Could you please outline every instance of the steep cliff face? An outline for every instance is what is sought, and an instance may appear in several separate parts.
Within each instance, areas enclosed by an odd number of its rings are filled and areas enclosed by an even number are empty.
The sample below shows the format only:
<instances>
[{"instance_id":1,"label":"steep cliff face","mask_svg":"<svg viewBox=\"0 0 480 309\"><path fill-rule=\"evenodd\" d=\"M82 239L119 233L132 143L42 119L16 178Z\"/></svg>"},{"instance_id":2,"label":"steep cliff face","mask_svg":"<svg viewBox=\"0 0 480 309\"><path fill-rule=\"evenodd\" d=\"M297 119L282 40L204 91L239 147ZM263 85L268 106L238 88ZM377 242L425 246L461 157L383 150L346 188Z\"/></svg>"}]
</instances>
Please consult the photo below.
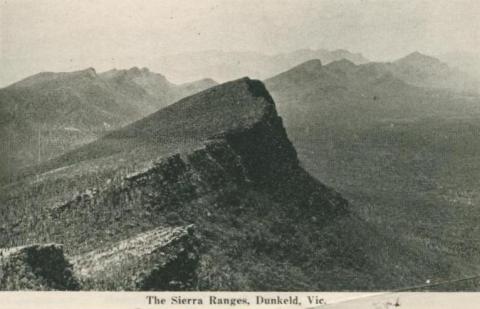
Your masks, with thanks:
<instances>
[{"instance_id":1,"label":"steep cliff face","mask_svg":"<svg viewBox=\"0 0 480 309\"><path fill-rule=\"evenodd\" d=\"M198 241L199 258L195 268L195 286L183 285L185 289L222 290L307 290L330 289L368 289L393 285L390 281L396 274L378 266L382 256L396 252L374 252L383 240L368 225L351 214L346 201L341 196L312 177L301 168L295 150L288 138L272 99L261 82L245 78L218 86L178 102L140 121L112 133L100 140L38 168L36 177L27 179L5 195L6 215L3 220L4 233L0 235L0 243L5 246L36 241L53 241L65 244L68 254L82 257L80 265L88 265L93 252L105 252L113 242L120 242L167 225L174 226L195 224ZM121 289L172 288L158 276L152 276L152 284L139 285L132 282ZM96 288L103 289L119 288L97 283ZM111 269L114 276L121 276L119 269ZM20 215L24 216L23 221L14 220ZM118 258L122 261L124 256L119 250ZM182 267L177 266L176 271L181 272Z\"/></svg>"}]
</instances>

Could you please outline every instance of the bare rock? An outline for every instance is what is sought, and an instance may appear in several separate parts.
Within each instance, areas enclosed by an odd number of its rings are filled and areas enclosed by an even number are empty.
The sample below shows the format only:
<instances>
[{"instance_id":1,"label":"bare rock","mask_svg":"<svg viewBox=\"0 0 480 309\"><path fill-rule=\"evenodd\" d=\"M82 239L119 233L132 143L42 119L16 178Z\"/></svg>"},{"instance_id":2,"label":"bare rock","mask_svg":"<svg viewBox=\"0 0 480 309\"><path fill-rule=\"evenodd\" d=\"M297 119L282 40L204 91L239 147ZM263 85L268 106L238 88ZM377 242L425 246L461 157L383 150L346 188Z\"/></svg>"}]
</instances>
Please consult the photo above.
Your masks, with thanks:
<instances>
[{"instance_id":1,"label":"bare rock","mask_svg":"<svg viewBox=\"0 0 480 309\"><path fill-rule=\"evenodd\" d=\"M193 225L179 227L161 227L99 249L74 257L72 261L75 266L75 270L82 283L84 289L105 290L188 290L193 288L196 282L196 269L198 261L198 254L196 246L196 240L193 234Z\"/></svg>"}]
</instances>

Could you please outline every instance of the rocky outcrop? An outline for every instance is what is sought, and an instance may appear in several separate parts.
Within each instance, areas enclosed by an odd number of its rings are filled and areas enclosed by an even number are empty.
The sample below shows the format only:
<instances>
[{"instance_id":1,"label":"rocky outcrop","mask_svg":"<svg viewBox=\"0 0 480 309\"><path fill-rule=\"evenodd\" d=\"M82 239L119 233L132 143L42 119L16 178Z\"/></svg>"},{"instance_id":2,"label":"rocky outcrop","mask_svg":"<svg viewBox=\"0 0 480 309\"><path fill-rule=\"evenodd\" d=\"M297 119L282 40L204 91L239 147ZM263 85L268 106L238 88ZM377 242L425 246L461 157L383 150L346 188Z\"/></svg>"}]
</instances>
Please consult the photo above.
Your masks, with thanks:
<instances>
[{"instance_id":1,"label":"rocky outcrop","mask_svg":"<svg viewBox=\"0 0 480 309\"><path fill-rule=\"evenodd\" d=\"M136 236L113 244L72 258L72 262L75 267L75 272L82 283L83 289L104 290L185 290L194 289L196 282L196 270L199 258L198 254L197 241L193 234L193 225L182 227L164 227L136 235Z\"/></svg>"},{"instance_id":2,"label":"rocky outcrop","mask_svg":"<svg viewBox=\"0 0 480 309\"><path fill-rule=\"evenodd\" d=\"M79 288L78 281L74 278L71 265L65 258L63 254L63 246L55 244L44 244L40 245L34 245L4 249L0 249L0 290L75 290Z\"/></svg>"}]
</instances>

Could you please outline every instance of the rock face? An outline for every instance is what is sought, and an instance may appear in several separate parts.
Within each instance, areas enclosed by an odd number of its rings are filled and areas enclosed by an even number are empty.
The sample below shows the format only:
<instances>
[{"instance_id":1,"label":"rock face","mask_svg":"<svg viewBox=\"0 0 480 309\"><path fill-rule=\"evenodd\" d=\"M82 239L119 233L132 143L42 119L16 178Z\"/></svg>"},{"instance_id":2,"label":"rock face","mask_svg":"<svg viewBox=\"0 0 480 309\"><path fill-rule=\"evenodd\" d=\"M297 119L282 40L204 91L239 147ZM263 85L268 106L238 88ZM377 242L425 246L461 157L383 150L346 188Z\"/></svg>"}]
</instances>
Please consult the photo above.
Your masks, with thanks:
<instances>
[{"instance_id":1,"label":"rock face","mask_svg":"<svg viewBox=\"0 0 480 309\"><path fill-rule=\"evenodd\" d=\"M163 264L162 259L143 264L143 258L129 262L126 246L140 243L144 237L157 241L155 229L167 225L180 226L194 223L199 240L199 262L188 264L195 269L196 290L282 290L367 289L390 286L395 272L378 266L384 256L395 252L379 252L371 248L383 240L370 226L350 213L347 201L304 171L298 161L296 152L288 138L272 99L261 82L245 78L214 87L169 106L156 113L46 164L34 171L35 175L2 192L6 205L1 224L5 230L0 236L0 245L6 246L41 241L53 241L65 244L68 254L75 256L80 276L104 271L111 266L94 268L98 256L105 256L105 265L113 265L115 259L129 266L127 274L143 273L143 279L129 281L130 275L124 276L119 268L112 267L112 276L120 278L121 286L111 286L108 282L86 283L85 288L106 289L171 289L174 275L158 276L150 269ZM193 289L192 284L183 284L182 289ZM155 250L157 244L148 244L148 250ZM116 242L116 250L109 246Z\"/></svg>"},{"instance_id":2,"label":"rock face","mask_svg":"<svg viewBox=\"0 0 480 309\"><path fill-rule=\"evenodd\" d=\"M194 288L197 280L196 275L196 270L198 262L197 242L193 234L193 225L183 227L168 227L158 228L121 241L106 247L82 254L72 258L77 276L81 281L84 289L103 290L186 290Z\"/></svg>"},{"instance_id":3,"label":"rock face","mask_svg":"<svg viewBox=\"0 0 480 309\"><path fill-rule=\"evenodd\" d=\"M4 249L0 249L0 290L75 290L79 288L78 283L73 276L71 264L64 258L62 246L54 244L46 244L44 245L34 245Z\"/></svg>"}]
</instances>

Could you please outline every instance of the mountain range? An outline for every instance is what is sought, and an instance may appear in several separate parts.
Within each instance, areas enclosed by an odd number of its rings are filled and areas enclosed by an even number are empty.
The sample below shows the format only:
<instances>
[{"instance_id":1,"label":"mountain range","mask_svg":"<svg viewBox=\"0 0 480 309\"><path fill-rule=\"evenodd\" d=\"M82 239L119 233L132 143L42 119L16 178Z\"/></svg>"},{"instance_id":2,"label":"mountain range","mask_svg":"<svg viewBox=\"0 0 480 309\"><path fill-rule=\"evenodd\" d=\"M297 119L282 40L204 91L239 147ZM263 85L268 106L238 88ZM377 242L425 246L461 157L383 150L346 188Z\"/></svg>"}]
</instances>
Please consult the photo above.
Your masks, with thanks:
<instances>
[{"instance_id":1,"label":"mountain range","mask_svg":"<svg viewBox=\"0 0 480 309\"><path fill-rule=\"evenodd\" d=\"M175 80L189 80L198 79L208 76L219 81L226 81L246 76L250 76L261 79L267 79L288 70L309 60L320 60L324 65L335 61L346 60L358 65L367 63L379 70L392 73L395 77L407 83L420 87L438 88L470 93L478 93L480 88L478 74L469 74L473 68L467 69L465 65L461 66L455 65L451 66L437 58L417 52L413 52L399 59L389 62L372 62L359 53L354 53L344 50L336 50L330 51L322 49L316 50L304 49L282 54L268 55L255 52L232 52L210 51L163 56L152 62L152 66L165 72ZM448 57L449 63L453 57ZM185 64L179 67L177 63Z\"/></svg>"},{"instance_id":2,"label":"mountain range","mask_svg":"<svg viewBox=\"0 0 480 309\"><path fill-rule=\"evenodd\" d=\"M323 49L304 49L286 53L269 55L256 52L239 52L209 51L160 56L151 63L151 67L155 68L164 72L174 80L182 81L200 79L207 76L212 78L218 81L223 82L247 76L260 79L264 79L285 71L294 66L311 59L321 59L322 62L327 63L337 60L346 59L358 64L370 61L360 54L341 49L331 51Z\"/></svg>"},{"instance_id":3,"label":"mountain range","mask_svg":"<svg viewBox=\"0 0 480 309\"><path fill-rule=\"evenodd\" d=\"M172 84L163 75L152 72L145 68L141 69L135 67L128 70L113 70L99 74L92 68L81 71L65 73L44 72L27 78L0 90L0 126L2 133L0 140L1 175L12 174L17 167L37 164L97 138L108 131L139 119L181 98L217 84L212 80L206 79L186 84L178 85Z\"/></svg>"},{"instance_id":4,"label":"mountain range","mask_svg":"<svg viewBox=\"0 0 480 309\"><path fill-rule=\"evenodd\" d=\"M479 93L480 87L479 80L462 71L443 62L436 58L422 54L418 52L414 52L402 58L391 63L385 64L387 70L399 78L413 85L421 87L436 88L440 88L469 93Z\"/></svg>"},{"instance_id":5,"label":"mountain range","mask_svg":"<svg viewBox=\"0 0 480 309\"><path fill-rule=\"evenodd\" d=\"M426 279L434 281L443 276L452 279L467 277L478 272L479 259L478 230L479 209L475 206L478 200L476 185L480 182L478 166L480 147L477 136L480 129L480 95L442 88L422 86L391 67L401 65L413 58L425 58L414 55L394 64L370 63L359 65L343 60L324 65L318 60L309 61L265 81L267 88L276 102L279 113L283 117L286 129L306 170L336 189L354 205L355 212L380 230L382 234L401 239L414 251L432 255L430 273Z\"/></svg>"}]
</instances>

